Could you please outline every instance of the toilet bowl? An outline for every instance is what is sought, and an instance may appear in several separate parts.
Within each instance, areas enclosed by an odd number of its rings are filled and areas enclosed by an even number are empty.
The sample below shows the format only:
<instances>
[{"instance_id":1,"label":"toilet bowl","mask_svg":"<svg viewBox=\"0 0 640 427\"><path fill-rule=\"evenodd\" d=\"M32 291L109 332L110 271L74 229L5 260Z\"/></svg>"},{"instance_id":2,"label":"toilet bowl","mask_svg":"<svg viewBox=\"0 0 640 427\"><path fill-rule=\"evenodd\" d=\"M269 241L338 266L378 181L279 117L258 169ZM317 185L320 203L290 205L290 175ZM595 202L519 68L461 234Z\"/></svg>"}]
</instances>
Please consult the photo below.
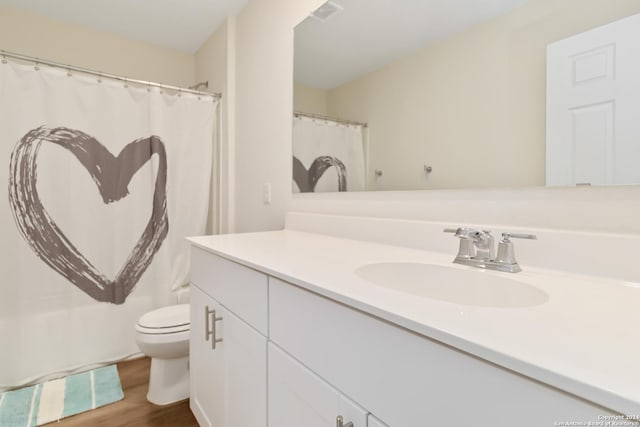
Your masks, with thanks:
<instances>
[{"instance_id":1,"label":"toilet bowl","mask_svg":"<svg viewBox=\"0 0 640 427\"><path fill-rule=\"evenodd\" d=\"M151 311L141 316L136 325L136 341L141 351L151 358L151 366L147 399L152 403L159 405L164 405L189 398L189 375L188 368L190 328L189 307L188 303L166 307Z\"/></svg>"}]
</instances>

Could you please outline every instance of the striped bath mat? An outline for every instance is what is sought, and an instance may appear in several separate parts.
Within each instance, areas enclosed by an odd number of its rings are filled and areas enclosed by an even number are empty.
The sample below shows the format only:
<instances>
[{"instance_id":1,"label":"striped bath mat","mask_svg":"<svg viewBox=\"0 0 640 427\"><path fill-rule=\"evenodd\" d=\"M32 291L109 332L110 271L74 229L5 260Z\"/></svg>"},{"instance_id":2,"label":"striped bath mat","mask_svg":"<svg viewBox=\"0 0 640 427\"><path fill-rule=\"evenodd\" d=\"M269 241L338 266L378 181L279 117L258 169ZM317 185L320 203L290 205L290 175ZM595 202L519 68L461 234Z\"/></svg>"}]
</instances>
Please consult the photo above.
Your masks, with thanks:
<instances>
[{"instance_id":1,"label":"striped bath mat","mask_svg":"<svg viewBox=\"0 0 640 427\"><path fill-rule=\"evenodd\" d=\"M118 401L124 397L116 366L111 365L105 367L28 387L3 393L0 397L0 427L33 427L38 426Z\"/></svg>"}]
</instances>

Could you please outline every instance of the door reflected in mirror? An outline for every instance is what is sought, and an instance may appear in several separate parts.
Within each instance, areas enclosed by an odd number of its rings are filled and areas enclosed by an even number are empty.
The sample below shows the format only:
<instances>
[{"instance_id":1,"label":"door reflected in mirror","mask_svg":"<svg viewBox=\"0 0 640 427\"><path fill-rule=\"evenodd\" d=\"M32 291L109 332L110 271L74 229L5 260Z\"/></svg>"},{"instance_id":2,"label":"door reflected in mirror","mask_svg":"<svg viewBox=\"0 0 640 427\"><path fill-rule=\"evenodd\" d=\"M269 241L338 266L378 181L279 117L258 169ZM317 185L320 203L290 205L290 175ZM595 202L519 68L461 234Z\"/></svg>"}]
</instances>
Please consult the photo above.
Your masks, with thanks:
<instances>
[{"instance_id":1,"label":"door reflected in mirror","mask_svg":"<svg viewBox=\"0 0 640 427\"><path fill-rule=\"evenodd\" d=\"M633 166L640 158L640 59L631 53L640 51L640 17L640 3L636 0L495 0L487 3L474 0L399 0L330 0L295 28L293 145L294 191L357 191L494 188L558 185L607 185L640 183L640 168Z\"/></svg>"}]
</instances>

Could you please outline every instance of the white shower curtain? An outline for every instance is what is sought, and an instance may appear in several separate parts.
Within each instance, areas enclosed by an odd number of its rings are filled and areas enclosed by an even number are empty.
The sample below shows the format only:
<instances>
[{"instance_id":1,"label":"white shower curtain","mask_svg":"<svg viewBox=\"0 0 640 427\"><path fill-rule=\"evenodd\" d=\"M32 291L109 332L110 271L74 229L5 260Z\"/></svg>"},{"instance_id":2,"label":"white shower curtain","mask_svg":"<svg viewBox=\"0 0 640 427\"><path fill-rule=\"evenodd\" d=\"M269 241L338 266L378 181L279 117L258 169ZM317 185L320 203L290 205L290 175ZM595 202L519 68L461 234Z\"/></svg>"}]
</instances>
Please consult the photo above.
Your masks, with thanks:
<instances>
[{"instance_id":1,"label":"white shower curtain","mask_svg":"<svg viewBox=\"0 0 640 427\"><path fill-rule=\"evenodd\" d=\"M0 64L0 166L3 170L0 203L2 242L0 249L0 388L14 387L49 374L125 357L139 351L135 342L134 326L138 317L146 311L172 303L171 291L188 282L189 250L183 237L204 233L209 203L213 141L218 100L189 94L167 94L157 88L137 87L116 80L104 79L44 66L9 63Z\"/></svg>"},{"instance_id":2,"label":"white shower curtain","mask_svg":"<svg viewBox=\"0 0 640 427\"><path fill-rule=\"evenodd\" d=\"M294 180L293 187L294 192L358 191L365 191L365 153L362 126L339 123L332 121L299 116L294 118L293 127ZM345 185L340 184L341 177Z\"/></svg>"}]
</instances>

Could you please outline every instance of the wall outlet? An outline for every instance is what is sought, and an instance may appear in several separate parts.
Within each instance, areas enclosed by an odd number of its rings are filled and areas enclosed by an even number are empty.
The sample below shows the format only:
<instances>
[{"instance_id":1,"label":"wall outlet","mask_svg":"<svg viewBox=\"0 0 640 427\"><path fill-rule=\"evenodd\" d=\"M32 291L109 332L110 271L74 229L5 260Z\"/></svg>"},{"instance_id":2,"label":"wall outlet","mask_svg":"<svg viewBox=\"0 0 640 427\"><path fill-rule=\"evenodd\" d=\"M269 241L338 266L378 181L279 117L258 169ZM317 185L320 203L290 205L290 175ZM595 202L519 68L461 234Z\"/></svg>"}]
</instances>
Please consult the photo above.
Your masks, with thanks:
<instances>
[{"instance_id":1,"label":"wall outlet","mask_svg":"<svg viewBox=\"0 0 640 427\"><path fill-rule=\"evenodd\" d=\"M263 203L267 205L271 205L271 184L269 183L264 183L263 186Z\"/></svg>"}]
</instances>

